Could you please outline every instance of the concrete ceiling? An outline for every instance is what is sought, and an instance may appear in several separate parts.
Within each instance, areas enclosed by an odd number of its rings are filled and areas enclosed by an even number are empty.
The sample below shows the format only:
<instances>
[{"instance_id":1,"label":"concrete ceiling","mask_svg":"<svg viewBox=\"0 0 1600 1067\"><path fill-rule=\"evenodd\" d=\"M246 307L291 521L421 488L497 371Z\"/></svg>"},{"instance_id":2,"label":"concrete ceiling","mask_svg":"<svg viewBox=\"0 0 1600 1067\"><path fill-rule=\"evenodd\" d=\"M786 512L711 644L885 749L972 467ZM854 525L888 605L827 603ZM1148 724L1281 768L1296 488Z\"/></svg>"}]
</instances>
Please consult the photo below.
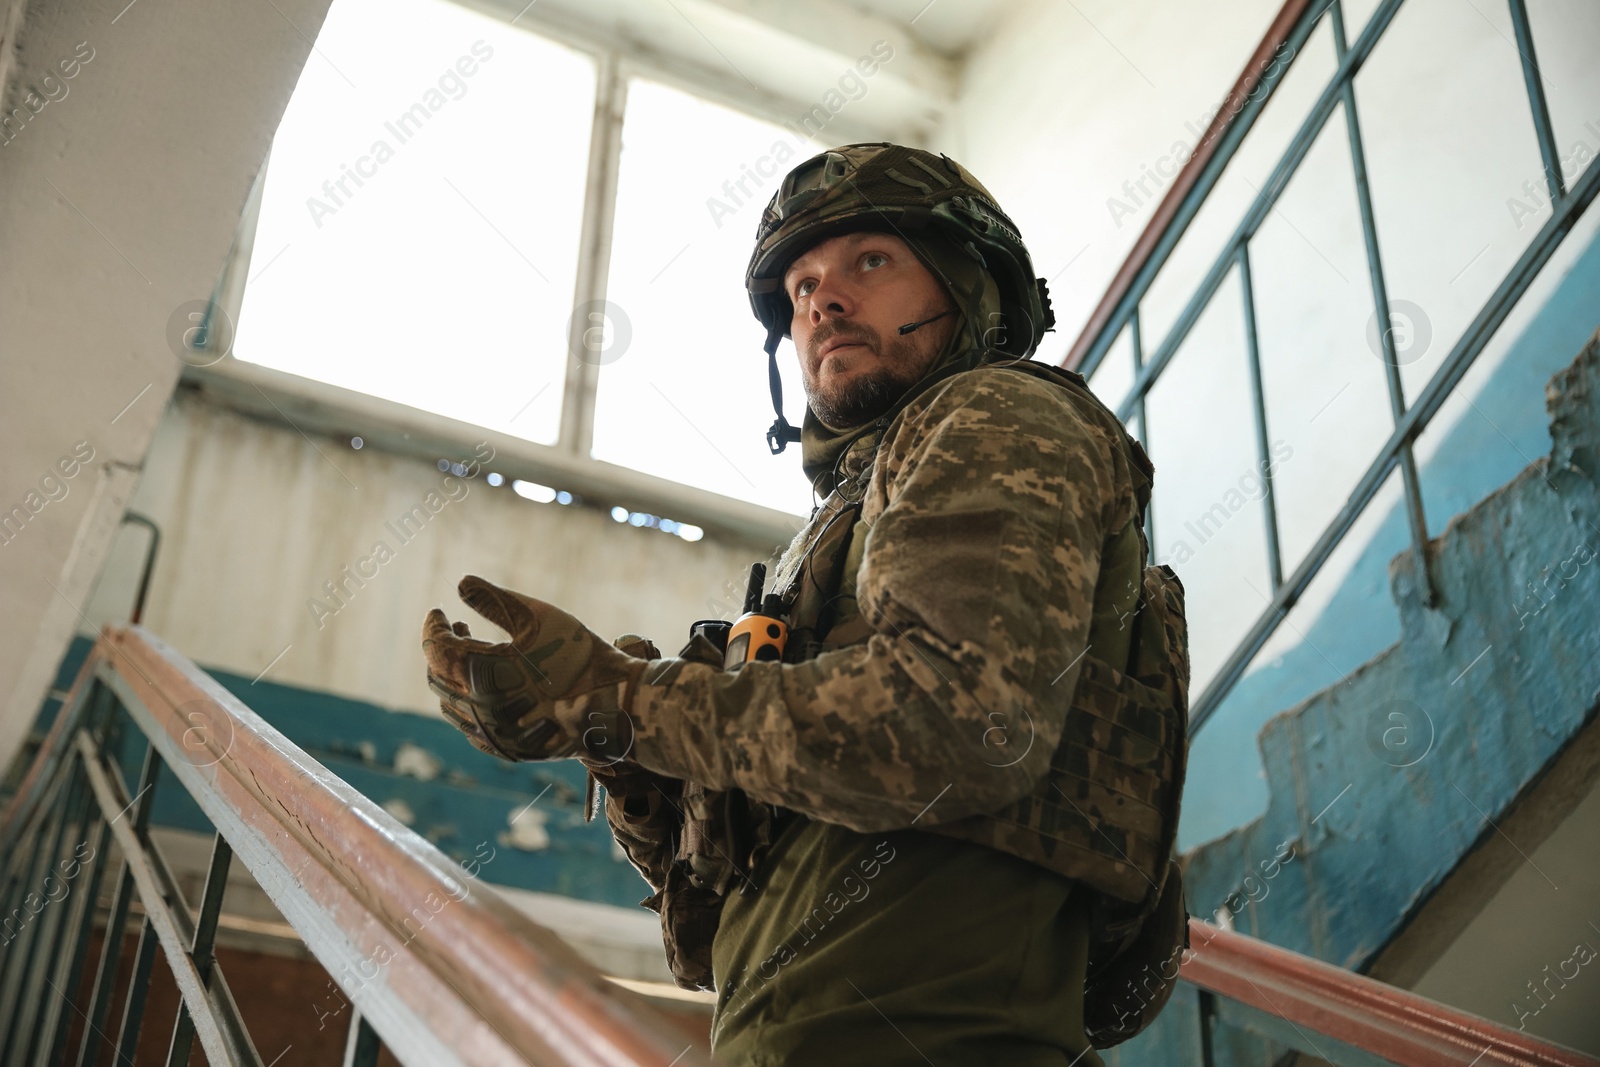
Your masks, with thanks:
<instances>
[{"instance_id":1,"label":"concrete ceiling","mask_svg":"<svg viewBox=\"0 0 1600 1067\"><path fill-rule=\"evenodd\" d=\"M852 5L886 20L906 27L921 44L947 58L960 60L988 38L1005 13L1003 0L857 0Z\"/></svg>"},{"instance_id":2,"label":"concrete ceiling","mask_svg":"<svg viewBox=\"0 0 1600 1067\"><path fill-rule=\"evenodd\" d=\"M784 0L537 0L456 0L461 4L583 48L616 50L639 67L778 120L793 119L821 101L861 59L886 44L893 53L870 77L865 94L851 97L837 129L848 137L922 140L944 119L957 94L963 57L992 33L1003 10L998 0L810 0L803 7Z\"/></svg>"}]
</instances>

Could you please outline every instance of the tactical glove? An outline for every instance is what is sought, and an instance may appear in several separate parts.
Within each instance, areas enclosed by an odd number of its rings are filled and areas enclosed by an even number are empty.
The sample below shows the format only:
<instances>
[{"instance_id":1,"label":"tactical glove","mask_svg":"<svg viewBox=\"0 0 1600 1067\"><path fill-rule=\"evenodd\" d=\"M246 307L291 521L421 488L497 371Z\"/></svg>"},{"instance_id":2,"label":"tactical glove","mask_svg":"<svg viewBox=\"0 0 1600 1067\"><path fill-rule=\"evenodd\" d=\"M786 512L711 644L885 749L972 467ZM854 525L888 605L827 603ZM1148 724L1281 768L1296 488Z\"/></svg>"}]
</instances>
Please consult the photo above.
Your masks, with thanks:
<instances>
[{"instance_id":1,"label":"tactical glove","mask_svg":"<svg viewBox=\"0 0 1600 1067\"><path fill-rule=\"evenodd\" d=\"M633 735L627 709L647 661L627 655L601 639L570 614L541 601L502 588L474 575L461 580L457 590L465 604L508 633L511 640L495 644L472 638L465 623L451 624L440 609L432 609L425 619L422 642L429 686L441 699L442 712L479 750L512 761L557 759L581 754L598 762L621 760L631 747Z\"/></svg>"}]
</instances>

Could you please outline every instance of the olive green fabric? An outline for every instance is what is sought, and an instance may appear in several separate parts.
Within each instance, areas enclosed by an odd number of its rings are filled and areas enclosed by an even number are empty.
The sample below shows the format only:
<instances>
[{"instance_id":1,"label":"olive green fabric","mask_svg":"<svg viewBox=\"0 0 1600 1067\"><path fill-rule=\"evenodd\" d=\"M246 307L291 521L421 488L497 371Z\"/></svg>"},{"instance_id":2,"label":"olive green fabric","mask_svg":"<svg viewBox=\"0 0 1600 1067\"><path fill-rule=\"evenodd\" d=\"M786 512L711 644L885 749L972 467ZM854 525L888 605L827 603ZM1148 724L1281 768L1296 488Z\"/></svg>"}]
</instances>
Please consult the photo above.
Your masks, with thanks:
<instances>
[{"instance_id":1,"label":"olive green fabric","mask_svg":"<svg viewBox=\"0 0 1600 1067\"><path fill-rule=\"evenodd\" d=\"M720 985L711 1034L717 1062L748 1067L846 1067L854 1064L1037 1067L1099 1067L1083 1030L1082 995L1090 929L1087 894L1079 885L1025 861L978 845L907 829L862 835L836 825L801 819L789 826L760 870L758 892L727 897L712 954Z\"/></svg>"},{"instance_id":2,"label":"olive green fabric","mask_svg":"<svg viewBox=\"0 0 1600 1067\"><path fill-rule=\"evenodd\" d=\"M800 818L790 825L755 873L753 892L732 893L725 902L711 958L719 992L713 1024L713 1049L720 1061L761 1066L772 1064L1099 1064L1083 1024L1085 971L1092 935L1093 892L1081 883L990 847L910 829L864 835L836 824ZM794 574L796 632L814 636L817 647L802 656L868 639L857 603L857 578L871 533L871 522L860 520L842 547L834 536L820 535L783 570ZM1131 523L1106 541L1088 639L1125 663L1143 558L1137 527ZM827 618L819 625L809 617L825 604Z\"/></svg>"}]
</instances>

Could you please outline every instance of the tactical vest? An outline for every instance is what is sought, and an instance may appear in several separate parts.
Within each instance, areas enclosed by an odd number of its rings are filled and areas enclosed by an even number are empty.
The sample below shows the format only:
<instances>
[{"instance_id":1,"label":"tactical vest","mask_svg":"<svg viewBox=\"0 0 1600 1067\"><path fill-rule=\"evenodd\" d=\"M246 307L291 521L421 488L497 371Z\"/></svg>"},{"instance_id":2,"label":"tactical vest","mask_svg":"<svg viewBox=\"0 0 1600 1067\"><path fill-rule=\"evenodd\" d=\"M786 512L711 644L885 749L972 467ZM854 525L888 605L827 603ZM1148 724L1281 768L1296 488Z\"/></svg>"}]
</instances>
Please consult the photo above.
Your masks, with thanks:
<instances>
[{"instance_id":1,"label":"tactical vest","mask_svg":"<svg viewBox=\"0 0 1600 1067\"><path fill-rule=\"evenodd\" d=\"M1049 772L1032 793L997 811L921 828L996 848L1087 884L1117 900L1139 905L1158 893L1173 849L1186 756L1188 657L1182 585L1168 566L1144 566L1137 607L1115 619L1096 617L1090 629L1090 647L1128 647L1127 661L1111 664L1090 652L1083 655L1078 683ZM867 529L861 518L860 485L845 484L828 497L809 529L798 566L785 576L791 637L785 660L802 661L826 650L865 642L874 633L856 609L854 584ZM1061 387L1088 392L1080 377L1043 364L1013 364ZM1125 551L1149 557L1142 525L1148 492L1138 494L1137 536L1120 539ZM1123 434L1131 468L1149 477L1151 466L1137 442ZM1132 627L1125 640L1107 639L1112 628ZM1111 554L1102 554L1102 586Z\"/></svg>"},{"instance_id":2,"label":"tactical vest","mask_svg":"<svg viewBox=\"0 0 1600 1067\"><path fill-rule=\"evenodd\" d=\"M1085 1008L1091 1041L1105 1049L1146 1026L1171 991L1171 976L1160 973L1151 1001L1120 995L1141 981L1149 992L1148 960L1166 960L1188 941L1180 873L1172 858L1186 763L1188 660L1183 587L1169 566L1149 566L1144 517L1152 468L1139 443L1122 434L1131 469L1142 476L1133 530L1119 531L1114 547L1132 557L1122 562L1141 578L1135 604L1102 615L1113 553L1103 556L1089 645L1128 651L1117 665L1087 652L1049 771L1034 791L997 811L918 828L1001 850L1098 890ZM741 790L716 791L685 782L677 864L695 891L694 922L662 910L669 956L680 985L710 989L709 935L726 892L758 890L762 858L794 814L749 800ZM871 464L858 477L841 483L821 505L785 558L774 585L788 607L790 634L783 660L800 663L828 650L866 642L874 633L855 606L855 583L867 535L861 501ZM1080 375L1027 360L1010 366L1093 398ZM700 637L678 655L720 663L718 652Z\"/></svg>"},{"instance_id":3,"label":"tactical vest","mask_svg":"<svg viewBox=\"0 0 1600 1067\"><path fill-rule=\"evenodd\" d=\"M1144 524L1152 466L1137 441L1122 434L1131 469L1142 477L1133 529L1113 538L1103 555L1088 644L1095 648L1126 649L1126 658L1114 664L1087 651L1048 773L1031 793L996 811L918 828L1004 851L1098 890L1084 1018L1096 1047L1108 1048L1144 1029L1170 995L1178 955L1187 945L1187 916L1174 849L1186 763L1189 666L1183 585L1169 566L1149 566ZM856 609L855 584L868 528L860 500L871 466L857 481L841 485L818 509L784 579L791 631L785 660L804 661L830 649L866 642L875 633ZM1140 575L1137 603L1103 615L1110 572ZM1063 388L1091 393L1077 374L1031 362L1012 365ZM1128 995L1142 985L1150 999ZM1119 562L1116 553L1137 554Z\"/></svg>"}]
</instances>

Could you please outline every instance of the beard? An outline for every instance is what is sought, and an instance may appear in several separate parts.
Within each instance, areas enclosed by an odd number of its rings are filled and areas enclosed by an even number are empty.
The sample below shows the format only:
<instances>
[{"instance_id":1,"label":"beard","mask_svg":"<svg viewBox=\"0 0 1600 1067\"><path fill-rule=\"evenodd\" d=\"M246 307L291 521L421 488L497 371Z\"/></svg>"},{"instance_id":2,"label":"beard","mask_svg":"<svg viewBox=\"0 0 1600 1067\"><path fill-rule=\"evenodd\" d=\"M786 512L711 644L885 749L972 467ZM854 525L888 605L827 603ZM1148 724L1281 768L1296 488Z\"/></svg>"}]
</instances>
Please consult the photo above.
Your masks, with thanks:
<instances>
[{"instance_id":1,"label":"beard","mask_svg":"<svg viewBox=\"0 0 1600 1067\"><path fill-rule=\"evenodd\" d=\"M884 367L828 389L808 390L808 400L813 411L821 422L834 429L846 429L866 423L887 411L915 380L902 381L893 367Z\"/></svg>"},{"instance_id":2,"label":"beard","mask_svg":"<svg viewBox=\"0 0 1600 1067\"><path fill-rule=\"evenodd\" d=\"M811 344L818 347L840 333L869 342L873 348L876 365L870 371L852 376L845 381L826 384L808 379L804 383L810 409L825 426L838 430L860 426L884 414L931 368L935 353L931 350L940 344L939 332L896 336L886 346L866 328L858 326L850 331L818 331Z\"/></svg>"}]
</instances>

